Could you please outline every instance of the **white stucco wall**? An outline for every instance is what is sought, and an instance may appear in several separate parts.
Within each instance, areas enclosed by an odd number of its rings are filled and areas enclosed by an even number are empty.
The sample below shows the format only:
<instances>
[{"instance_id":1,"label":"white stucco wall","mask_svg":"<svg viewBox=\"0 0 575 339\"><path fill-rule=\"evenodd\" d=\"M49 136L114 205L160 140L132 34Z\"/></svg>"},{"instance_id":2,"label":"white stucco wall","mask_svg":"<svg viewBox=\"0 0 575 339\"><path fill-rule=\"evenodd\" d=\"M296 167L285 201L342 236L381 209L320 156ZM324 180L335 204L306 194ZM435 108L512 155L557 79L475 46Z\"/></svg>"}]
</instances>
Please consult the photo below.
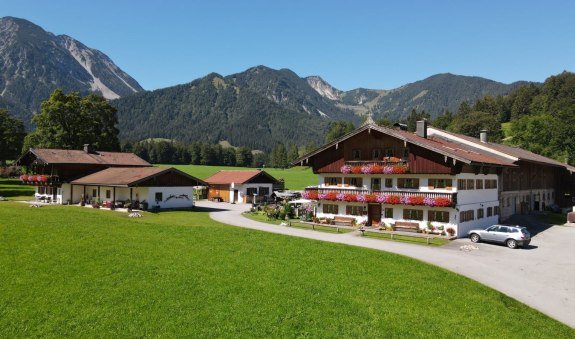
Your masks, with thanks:
<instances>
[{"instance_id":1,"label":"white stucco wall","mask_svg":"<svg viewBox=\"0 0 575 339\"><path fill-rule=\"evenodd\" d=\"M482 179L498 180L498 176L494 174L484 174L462 173L455 176L448 175L424 174L386 175L382 174L370 175L363 175L351 174L347 175L335 173L337 174L318 174L318 186L321 188L348 189L352 190L359 189L371 190L371 178L380 178L381 190L390 191L406 191L426 193L457 193L457 205L453 208L444 208L421 206L397 205L382 205L382 221L388 224L398 221L418 222L421 228L427 228L428 210L449 211L450 215L449 222L431 222L435 226L444 226L445 229L453 227L459 237L465 237L470 229L487 227L499 222L499 215L493 215L487 218L487 208L491 207L495 214L495 208L499 203L498 188L488 189L458 190L458 179L473 179L475 188L475 180ZM362 177L362 187L327 186L323 183L325 177L338 177L342 178L349 177ZM452 179L452 189L429 189L429 178L438 179ZM397 178L418 178L420 187L416 189L397 188ZM405 208L423 210L423 221L403 220L403 212ZM338 204L338 215L345 215L347 205L363 205L359 203L337 202L327 202L323 201L320 203ZM474 210L475 219L465 222L460 222L460 211ZM393 208L393 218L383 218L385 208ZM317 215L321 217L328 217L333 218L334 214L324 214L320 205ZM392 178L394 187L385 188L385 178ZM477 209L484 209L484 218L478 219ZM358 222L367 219L367 216L357 217Z\"/></svg>"},{"instance_id":2,"label":"white stucco wall","mask_svg":"<svg viewBox=\"0 0 575 339\"><path fill-rule=\"evenodd\" d=\"M450 227L454 228L457 232L457 211L453 208L442 208L422 206L394 205L382 204L382 212L381 221L388 225L389 225L398 221L405 221L414 223L418 223L421 229L427 228L428 216L428 210L441 211L446 211L450 213L449 222L432 222L432 225L437 227L444 226L445 230ZM323 204L334 204L338 206L338 215L343 216L346 212L346 206L365 206L368 204L364 204L355 202L343 202L321 201L318 207L317 217L324 217L333 218L337 215L329 213L323 213ZM423 221L403 219L403 211L405 208L410 209L423 210ZM385 208L393 208L393 218L385 218ZM367 220L367 215L362 216L354 216L358 223Z\"/></svg>"},{"instance_id":3,"label":"white stucco wall","mask_svg":"<svg viewBox=\"0 0 575 339\"><path fill-rule=\"evenodd\" d=\"M267 187L269 193L265 196L270 196L273 192L273 184L261 183L249 183L247 184L234 184L230 185L229 200L230 202L233 201L234 195L234 190L238 190L238 200L235 202L243 202L244 198L247 194L248 187L249 188L257 188L258 190L258 195L262 196L259 193L259 188L262 187Z\"/></svg>"},{"instance_id":4,"label":"white stucco wall","mask_svg":"<svg viewBox=\"0 0 575 339\"><path fill-rule=\"evenodd\" d=\"M149 208L153 208L153 206L158 205L161 209L170 208L189 208L194 206L193 195L193 187L148 187L147 201L149 204ZM164 199L160 202L156 202L155 196L157 192L162 192L162 197ZM183 195L187 195L187 198L183 196ZM175 196L171 198L171 196Z\"/></svg>"}]
</instances>

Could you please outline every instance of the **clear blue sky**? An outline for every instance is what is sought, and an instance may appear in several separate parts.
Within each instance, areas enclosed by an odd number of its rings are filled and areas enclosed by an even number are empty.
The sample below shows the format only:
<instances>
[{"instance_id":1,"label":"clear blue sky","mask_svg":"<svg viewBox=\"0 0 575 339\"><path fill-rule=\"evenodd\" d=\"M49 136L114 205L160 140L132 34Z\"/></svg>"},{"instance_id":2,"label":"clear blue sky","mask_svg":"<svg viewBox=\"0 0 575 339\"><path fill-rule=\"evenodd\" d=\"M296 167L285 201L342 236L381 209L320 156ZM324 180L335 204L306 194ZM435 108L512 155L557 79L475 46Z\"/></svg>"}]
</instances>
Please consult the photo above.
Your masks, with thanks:
<instances>
[{"instance_id":1,"label":"clear blue sky","mask_svg":"<svg viewBox=\"0 0 575 339\"><path fill-rule=\"evenodd\" d=\"M507 83L519 80L543 81L548 76L566 70L575 71L575 1L497 1L424 1L327 1L298 0L270 1L176 1L114 0L83 1L37 0L15 1L0 0L0 16L14 16L27 19L56 34L67 34L93 48L101 50L147 89L155 89L188 82L212 72L228 75L261 64L274 68L290 68L301 76L319 75L336 87L345 90L359 87L389 89L442 72L480 76Z\"/></svg>"}]
</instances>

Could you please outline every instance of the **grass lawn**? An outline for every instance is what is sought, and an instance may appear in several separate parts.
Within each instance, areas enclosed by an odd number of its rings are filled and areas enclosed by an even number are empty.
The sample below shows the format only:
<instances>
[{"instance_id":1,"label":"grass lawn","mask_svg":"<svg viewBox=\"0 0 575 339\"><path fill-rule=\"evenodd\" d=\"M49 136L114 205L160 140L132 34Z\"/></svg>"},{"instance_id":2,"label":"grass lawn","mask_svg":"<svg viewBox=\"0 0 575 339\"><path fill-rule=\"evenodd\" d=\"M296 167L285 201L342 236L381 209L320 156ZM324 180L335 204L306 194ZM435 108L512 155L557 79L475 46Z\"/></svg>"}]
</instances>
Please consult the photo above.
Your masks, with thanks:
<instances>
[{"instance_id":1,"label":"grass lawn","mask_svg":"<svg viewBox=\"0 0 575 339\"><path fill-rule=\"evenodd\" d=\"M335 228L326 226L319 225L315 225L313 228L311 224L304 223L300 223L298 219L293 219L289 222L291 222L291 227L314 230L319 231L331 233L345 233L352 232L352 229L340 228L339 231ZM250 219L260 222L272 224L276 225L280 225L282 222L282 220L275 220L277 219L268 220L266 215L260 214L244 213L243 216Z\"/></svg>"},{"instance_id":2,"label":"grass lawn","mask_svg":"<svg viewBox=\"0 0 575 339\"><path fill-rule=\"evenodd\" d=\"M0 195L10 200L30 200L34 194L34 186L22 184L19 179L6 179L0 178Z\"/></svg>"},{"instance_id":3,"label":"grass lawn","mask_svg":"<svg viewBox=\"0 0 575 339\"><path fill-rule=\"evenodd\" d=\"M429 245L426 238L414 237L399 235L394 235L394 239L391 239L391 234L387 233L383 233L375 232L365 231L363 236L368 237L382 239L386 240L403 242L416 244L420 244L436 246L442 246L448 243L449 240L441 238L435 238L431 239Z\"/></svg>"},{"instance_id":4,"label":"grass lawn","mask_svg":"<svg viewBox=\"0 0 575 339\"><path fill-rule=\"evenodd\" d=\"M318 181L317 176L312 171L310 167L293 167L288 169L266 168L264 170L277 179L284 179L285 183L286 189L297 190L301 190L310 185L317 185ZM252 170L255 168L215 166L195 165L176 165L162 164L156 166L167 166L174 167L184 172L194 176L200 179L205 179L220 170Z\"/></svg>"},{"instance_id":5,"label":"grass lawn","mask_svg":"<svg viewBox=\"0 0 575 339\"><path fill-rule=\"evenodd\" d=\"M290 337L303 336L326 337L411 337L415 336L488 337L575 337L574 330L502 294L463 277L409 258L378 251L273 234L223 225L210 219L207 212L163 212L158 214L144 213L144 218L132 219L119 212L96 210L71 206L52 206L31 209L26 204L0 201L0 336L5 337L47 336L52 337L140 337L145 336L192 337Z\"/></svg>"}]
</instances>

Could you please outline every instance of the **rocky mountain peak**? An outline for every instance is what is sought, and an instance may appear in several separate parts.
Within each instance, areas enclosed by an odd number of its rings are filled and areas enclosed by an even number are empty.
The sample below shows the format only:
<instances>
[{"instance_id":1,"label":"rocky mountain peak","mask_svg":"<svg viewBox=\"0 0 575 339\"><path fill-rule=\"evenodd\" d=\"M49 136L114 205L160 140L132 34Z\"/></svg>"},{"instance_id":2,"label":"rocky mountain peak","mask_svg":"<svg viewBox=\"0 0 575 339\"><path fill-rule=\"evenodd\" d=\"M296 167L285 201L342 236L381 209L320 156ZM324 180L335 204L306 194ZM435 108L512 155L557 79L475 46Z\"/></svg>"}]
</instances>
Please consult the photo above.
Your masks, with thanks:
<instances>
[{"instance_id":1,"label":"rocky mountain peak","mask_svg":"<svg viewBox=\"0 0 575 339\"><path fill-rule=\"evenodd\" d=\"M7 107L28 124L33 112L38 110L41 102L49 97L50 93L57 88L67 91L77 91L85 94L90 92L99 93L110 100L138 92L143 91L142 87L131 77L117 66L110 58L100 51L88 47L72 37L65 35L53 35L28 20L11 17L2 17L0 21L0 97L2 105Z\"/></svg>"},{"instance_id":2,"label":"rocky mountain peak","mask_svg":"<svg viewBox=\"0 0 575 339\"><path fill-rule=\"evenodd\" d=\"M305 78L308 84L317 92L324 97L328 99L336 101L340 100L342 92L332 86L320 77L318 76L309 76Z\"/></svg>"}]
</instances>

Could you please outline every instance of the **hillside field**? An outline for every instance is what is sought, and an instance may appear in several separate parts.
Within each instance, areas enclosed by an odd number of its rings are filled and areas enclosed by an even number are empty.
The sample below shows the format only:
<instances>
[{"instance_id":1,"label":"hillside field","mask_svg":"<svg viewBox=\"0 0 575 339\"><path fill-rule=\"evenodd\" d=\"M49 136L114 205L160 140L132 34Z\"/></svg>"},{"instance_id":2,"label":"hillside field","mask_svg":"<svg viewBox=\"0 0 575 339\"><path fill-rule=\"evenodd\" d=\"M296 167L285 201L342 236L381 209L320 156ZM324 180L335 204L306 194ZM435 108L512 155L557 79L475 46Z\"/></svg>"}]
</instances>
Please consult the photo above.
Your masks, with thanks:
<instances>
[{"instance_id":1,"label":"hillside field","mask_svg":"<svg viewBox=\"0 0 575 339\"><path fill-rule=\"evenodd\" d=\"M288 169L268 168L264 168L265 171L273 176L278 180L284 178L286 189L297 190L302 190L307 186L318 184L317 177L312 171L310 167L293 167ZM220 170L252 170L255 168L215 166L195 165L177 165L161 164L156 166L168 167L174 167L182 171L200 179L204 179L212 175Z\"/></svg>"},{"instance_id":2,"label":"hillside field","mask_svg":"<svg viewBox=\"0 0 575 339\"><path fill-rule=\"evenodd\" d=\"M130 218L124 213L71 206L51 206L31 209L24 203L0 201L0 337L359 337L574 337L574 330L502 294L461 276L402 256L362 248L273 234L224 225L210 219L207 211L144 213L142 218Z\"/></svg>"}]
</instances>

